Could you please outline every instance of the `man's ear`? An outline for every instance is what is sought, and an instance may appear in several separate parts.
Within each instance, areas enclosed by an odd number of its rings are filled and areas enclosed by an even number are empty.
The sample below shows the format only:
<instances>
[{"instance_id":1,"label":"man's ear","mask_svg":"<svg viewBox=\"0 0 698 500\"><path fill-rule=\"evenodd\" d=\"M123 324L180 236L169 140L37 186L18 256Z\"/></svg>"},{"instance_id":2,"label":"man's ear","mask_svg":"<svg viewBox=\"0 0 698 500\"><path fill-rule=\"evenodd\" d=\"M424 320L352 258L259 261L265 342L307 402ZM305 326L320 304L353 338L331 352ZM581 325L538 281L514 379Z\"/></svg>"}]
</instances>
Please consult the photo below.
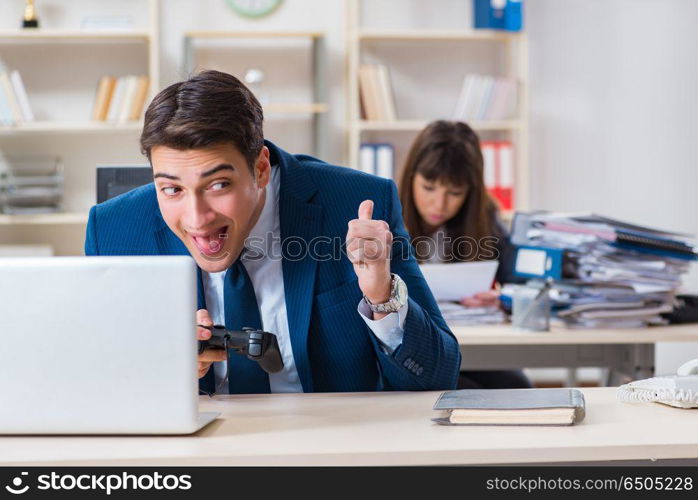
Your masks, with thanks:
<instances>
[{"instance_id":1,"label":"man's ear","mask_svg":"<svg viewBox=\"0 0 698 500\"><path fill-rule=\"evenodd\" d=\"M255 180L259 188L262 189L266 187L269 182L271 173L270 157L270 153L267 147L263 146L257 159L254 171Z\"/></svg>"}]
</instances>

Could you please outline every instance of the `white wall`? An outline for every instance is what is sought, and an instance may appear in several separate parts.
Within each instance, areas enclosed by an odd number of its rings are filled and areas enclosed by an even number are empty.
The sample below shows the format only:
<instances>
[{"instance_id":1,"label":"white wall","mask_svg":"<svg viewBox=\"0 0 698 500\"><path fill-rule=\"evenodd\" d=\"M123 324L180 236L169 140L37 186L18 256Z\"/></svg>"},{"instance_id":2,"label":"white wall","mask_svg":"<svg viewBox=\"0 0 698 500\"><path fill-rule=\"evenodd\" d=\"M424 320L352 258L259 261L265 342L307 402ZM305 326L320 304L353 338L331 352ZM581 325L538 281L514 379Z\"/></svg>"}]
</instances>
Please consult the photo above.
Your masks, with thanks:
<instances>
[{"instance_id":1,"label":"white wall","mask_svg":"<svg viewBox=\"0 0 698 500\"><path fill-rule=\"evenodd\" d=\"M698 3L694 0L530 0L526 6L526 19L530 42L530 155L533 207L569 211L593 211L649 225L698 234L698 84L698 29ZM698 357L698 348L694 345L660 344L657 349L657 372L670 372L683 360ZM685 283L690 292L698 293L698 266L694 265Z\"/></svg>"},{"instance_id":2,"label":"white wall","mask_svg":"<svg viewBox=\"0 0 698 500\"><path fill-rule=\"evenodd\" d=\"M698 87L698 32L695 28L698 17L698 2L691 0L532 0L527 5L527 19L530 43L532 205L536 207L558 210L590 210L650 225L698 234L698 99L695 94ZM698 269L697 265L686 283L691 290L698 291Z\"/></svg>"}]
</instances>

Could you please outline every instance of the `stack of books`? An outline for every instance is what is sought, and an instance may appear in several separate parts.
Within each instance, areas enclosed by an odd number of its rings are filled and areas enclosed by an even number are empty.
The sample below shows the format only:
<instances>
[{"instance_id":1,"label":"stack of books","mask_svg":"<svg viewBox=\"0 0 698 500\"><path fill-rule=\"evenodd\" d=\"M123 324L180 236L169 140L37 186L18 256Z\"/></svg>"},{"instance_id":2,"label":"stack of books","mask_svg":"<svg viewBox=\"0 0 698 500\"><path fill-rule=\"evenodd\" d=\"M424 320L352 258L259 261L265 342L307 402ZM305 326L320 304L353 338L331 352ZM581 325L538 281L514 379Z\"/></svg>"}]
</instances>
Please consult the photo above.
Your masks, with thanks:
<instances>
[{"instance_id":1,"label":"stack of books","mask_svg":"<svg viewBox=\"0 0 698 500\"><path fill-rule=\"evenodd\" d=\"M393 92L391 86L390 79L387 67L382 64L361 64L359 71L359 86L362 111L362 116L365 120L374 121L393 121L397 119Z\"/></svg>"},{"instance_id":2,"label":"stack of books","mask_svg":"<svg viewBox=\"0 0 698 500\"><path fill-rule=\"evenodd\" d=\"M498 306L476 307L467 307L454 302L443 302L438 302L439 309L445 321L450 324L456 324L466 326L475 325L502 324L506 322L506 315Z\"/></svg>"},{"instance_id":3,"label":"stack of books","mask_svg":"<svg viewBox=\"0 0 698 500\"><path fill-rule=\"evenodd\" d=\"M118 124L141 120L143 114L148 93L150 81L149 77L145 75L138 76L130 75L117 78L113 76L105 75L98 82L92 113L92 121L103 121Z\"/></svg>"},{"instance_id":4,"label":"stack of books","mask_svg":"<svg viewBox=\"0 0 698 500\"><path fill-rule=\"evenodd\" d=\"M512 241L517 245L542 249L551 252L558 251L562 257L555 280L551 297L558 316L570 327L589 328L611 328L636 327L667 323L661 315L672 311L676 295L682 284L682 276L687 272L692 261L698 260L698 250L687 239L690 235L649 228L591 214L541 213L517 214L512 225ZM519 263L517 259L517 271L521 271Z\"/></svg>"},{"instance_id":5,"label":"stack of books","mask_svg":"<svg viewBox=\"0 0 698 500\"><path fill-rule=\"evenodd\" d=\"M63 174L60 159L52 157L28 157L7 159L4 165L0 167L0 194L0 204L4 214L18 215L51 213L60 212L62 208L63 192Z\"/></svg>"},{"instance_id":6,"label":"stack of books","mask_svg":"<svg viewBox=\"0 0 698 500\"><path fill-rule=\"evenodd\" d=\"M6 125L10 126L25 122L30 122L34 121L34 115L29 102L23 81L19 72L15 70L7 72L0 68L0 125Z\"/></svg>"},{"instance_id":7,"label":"stack of books","mask_svg":"<svg viewBox=\"0 0 698 500\"><path fill-rule=\"evenodd\" d=\"M498 78L487 75L467 74L464 79L452 118L458 121L486 121L514 119L517 115L517 83L513 80L505 78Z\"/></svg>"}]
</instances>

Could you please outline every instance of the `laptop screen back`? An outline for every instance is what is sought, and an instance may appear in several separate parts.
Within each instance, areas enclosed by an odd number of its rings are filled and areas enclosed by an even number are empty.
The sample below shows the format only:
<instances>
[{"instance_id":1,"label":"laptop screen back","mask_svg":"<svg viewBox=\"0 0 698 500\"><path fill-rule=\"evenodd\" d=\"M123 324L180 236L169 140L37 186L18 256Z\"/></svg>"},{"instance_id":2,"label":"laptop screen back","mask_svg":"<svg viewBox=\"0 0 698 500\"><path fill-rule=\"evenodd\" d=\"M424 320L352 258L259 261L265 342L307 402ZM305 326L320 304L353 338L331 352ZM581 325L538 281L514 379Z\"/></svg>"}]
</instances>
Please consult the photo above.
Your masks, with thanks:
<instances>
[{"instance_id":1,"label":"laptop screen back","mask_svg":"<svg viewBox=\"0 0 698 500\"><path fill-rule=\"evenodd\" d=\"M197 384L195 322L196 300L196 266L190 257L57 257L0 259L0 389L4 403L0 405L0 433L163 433L185 431L197 418Z\"/></svg>"}]
</instances>

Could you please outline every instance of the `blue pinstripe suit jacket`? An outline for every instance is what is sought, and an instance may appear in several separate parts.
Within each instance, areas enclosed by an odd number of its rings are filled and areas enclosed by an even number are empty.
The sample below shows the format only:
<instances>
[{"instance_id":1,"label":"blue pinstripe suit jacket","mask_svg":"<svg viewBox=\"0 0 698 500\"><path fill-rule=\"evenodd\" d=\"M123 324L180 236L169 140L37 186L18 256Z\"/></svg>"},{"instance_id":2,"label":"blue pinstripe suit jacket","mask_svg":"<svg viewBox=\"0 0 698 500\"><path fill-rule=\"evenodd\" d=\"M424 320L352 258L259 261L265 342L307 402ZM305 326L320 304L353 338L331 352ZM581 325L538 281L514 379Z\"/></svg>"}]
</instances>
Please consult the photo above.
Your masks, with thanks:
<instances>
[{"instance_id":1,"label":"blue pinstripe suit jacket","mask_svg":"<svg viewBox=\"0 0 698 500\"><path fill-rule=\"evenodd\" d=\"M459 347L443 318L410 250L394 182L349 169L330 165L308 156L288 154L269 142L264 142L270 150L272 164L281 169L279 210L282 245L293 256L305 242L314 242L310 249L315 252L300 258L284 258L282 266L290 336L297 368L304 392L397 390L435 390L455 388L460 365ZM409 310L405 321L403 343L390 355L385 353L356 310L362 296L352 265L335 243L345 240L348 222L356 217L359 204L366 199L374 200L373 218L387 221L395 239L390 269L406 282L409 296ZM160 213L153 184L148 184L90 209L85 245L85 255L190 255L180 239L167 227ZM204 293L199 289L201 308Z\"/></svg>"}]
</instances>

